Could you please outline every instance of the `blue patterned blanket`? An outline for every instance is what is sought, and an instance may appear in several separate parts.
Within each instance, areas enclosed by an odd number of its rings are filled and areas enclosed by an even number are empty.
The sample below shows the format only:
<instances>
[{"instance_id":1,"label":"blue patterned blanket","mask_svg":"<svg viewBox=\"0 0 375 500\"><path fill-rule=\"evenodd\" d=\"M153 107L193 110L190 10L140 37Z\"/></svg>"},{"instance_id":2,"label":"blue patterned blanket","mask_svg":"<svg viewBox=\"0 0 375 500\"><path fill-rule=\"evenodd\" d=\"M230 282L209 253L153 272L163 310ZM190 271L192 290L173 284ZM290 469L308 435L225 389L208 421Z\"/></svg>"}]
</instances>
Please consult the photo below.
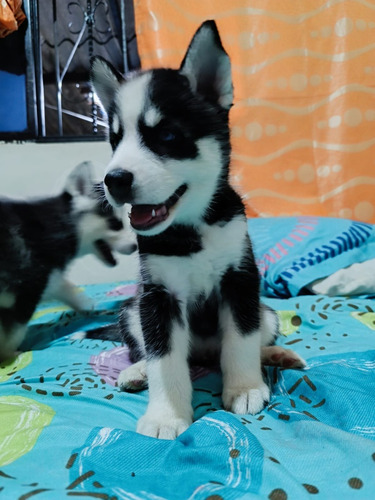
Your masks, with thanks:
<instances>
[{"instance_id":1,"label":"blue patterned blanket","mask_svg":"<svg viewBox=\"0 0 375 500\"><path fill-rule=\"evenodd\" d=\"M194 384L194 424L175 441L160 441L134 433L137 420L147 405L147 390L137 394L121 393L114 384L119 371L129 364L126 347L106 341L76 340L71 336L75 331L114 321L121 302L134 294L135 283L114 283L82 287L96 303L95 311L80 316L58 302L41 304L31 322L25 352L9 363L0 367L0 492L5 499L62 499L74 497L109 499L223 500L260 498L276 500L321 498L358 499L368 500L374 496L375 479L375 303L370 297L336 298L307 295L284 298L269 297L264 300L278 312L283 335L278 343L294 349L308 361L304 371L267 368L266 375L272 388L272 400L258 416L236 416L221 409L221 374L198 367L192 369Z\"/></svg>"},{"instance_id":2,"label":"blue patterned blanket","mask_svg":"<svg viewBox=\"0 0 375 500\"><path fill-rule=\"evenodd\" d=\"M247 222L254 245L258 267L263 278L262 285L264 294L273 297L286 297L295 296L313 281L327 276L352 264L366 261L375 257L375 226L357 221L320 217L302 217L251 219Z\"/></svg>"}]
</instances>

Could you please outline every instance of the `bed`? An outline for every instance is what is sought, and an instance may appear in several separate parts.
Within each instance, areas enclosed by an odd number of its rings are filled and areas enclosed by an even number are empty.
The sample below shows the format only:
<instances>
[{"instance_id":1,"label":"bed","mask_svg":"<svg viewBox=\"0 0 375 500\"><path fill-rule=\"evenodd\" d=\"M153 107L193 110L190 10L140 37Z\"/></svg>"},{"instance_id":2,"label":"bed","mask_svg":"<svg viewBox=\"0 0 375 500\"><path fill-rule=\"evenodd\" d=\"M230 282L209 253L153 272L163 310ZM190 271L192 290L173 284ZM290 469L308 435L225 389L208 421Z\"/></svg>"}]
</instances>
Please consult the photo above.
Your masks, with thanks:
<instances>
[{"instance_id":1,"label":"bed","mask_svg":"<svg viewBox=\"0 0 375 500\"><path fill-rule=\"evenodd\" d=\"M136 293L136 282L121 282L79 287L94 301L94 309L80 315L58 302L41 303L31 321L22 354L0 368L0 490L3 497L9 499L60 499L72 497L108 499L174 499L219 500L267 498L274 500L322 498L369 499L375 496L375 304L370 289L366 295L340 295L340 285L336 283L336 296L314 294L314 286L323 282L327 276L356 264L365 263L375 255L375 226L350 220L309 217L249 219L249 227L262 280L263 300L278 312L282 334L277 343L296 350L308 362L304 371L266 367L264 374L272 388L272 400L259 415L234 415L222 409L220 372L192 366L194 424L175 441L158 440L135 433L137 420L146 409L148 391L133 394L120 392L116 386L117 373L130 363L126 346L111 342L76 338L75 332L114 322L121 303Z\"/></svg>"}]
</instances>

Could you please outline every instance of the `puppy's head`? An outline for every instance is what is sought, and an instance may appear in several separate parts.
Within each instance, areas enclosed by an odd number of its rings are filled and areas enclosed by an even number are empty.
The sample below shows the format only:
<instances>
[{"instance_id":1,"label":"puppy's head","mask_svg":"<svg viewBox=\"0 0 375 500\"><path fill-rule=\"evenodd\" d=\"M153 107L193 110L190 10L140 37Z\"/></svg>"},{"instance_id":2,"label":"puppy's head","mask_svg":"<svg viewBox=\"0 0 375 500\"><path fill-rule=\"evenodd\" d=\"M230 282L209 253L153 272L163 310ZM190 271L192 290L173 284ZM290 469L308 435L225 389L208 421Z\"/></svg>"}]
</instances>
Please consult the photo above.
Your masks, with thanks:
<instances>
[{"instance_id":1,"label":"puppy's head","mask_svg":"<svg viewBox=\"0 0 375 500\"><path fill-rule=\"evenodd\" d=\"M227 180L230 149L229 143L228 112L232 104L233 94L229 57L223 49L215 23L207 20L196 32L179 69L160 69L130 74L124 79L103 58L93 58L91 76L94 88L108 115L109 127L109 138L113 151L113 156L108 166L104 180L106 196L113 206L120 206L126 203L131 204L130 222L135 231L143 235L151 235L161 233L174 222L184 224L196 224L201 220L221 180Z\"/></svg>"},{"instance_id":2,"label":"puppy's head","mask_svg":"<svg viewBox=\"0 0 375 500\"><path fill-rule=\"evenodd\" d=\"M83 162L75 167L66 180L64 191L65 196L69 196L72 206L72 219L77 228L78 240L78 256L90 253L94 254L104 263L113 267L117 262L113 253L115 251L124 254L130 254L136 250L136 239L133 231L126 226L127 222L123 215L123 208L113 208L108 202L105 196L103 184L94 182L93 178L94 166L89 162Z\"/></svg>"}]
</instances>

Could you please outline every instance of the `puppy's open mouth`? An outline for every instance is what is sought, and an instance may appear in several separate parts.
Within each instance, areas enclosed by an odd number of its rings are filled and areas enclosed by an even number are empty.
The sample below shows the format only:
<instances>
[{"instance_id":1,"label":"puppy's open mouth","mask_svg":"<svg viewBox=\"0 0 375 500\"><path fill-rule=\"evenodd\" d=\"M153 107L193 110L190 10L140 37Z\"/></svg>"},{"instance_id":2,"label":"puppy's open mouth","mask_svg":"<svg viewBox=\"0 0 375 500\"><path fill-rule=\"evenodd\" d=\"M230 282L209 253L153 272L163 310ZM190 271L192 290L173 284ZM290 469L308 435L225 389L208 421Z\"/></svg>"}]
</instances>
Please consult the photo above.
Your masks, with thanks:
<instances>
[{"instance_id":1,"label":"puppy's open mouth","mask_svg":"<svg viewBox=\"0 0 375 500\"><path fill-rule=\"evenodd\" d=\"M103 262L112 267L116 265L118 263L117 262L112 252L112 250L110 246L106 241L102 239L99 239L94 242L94 245L95 251L97 255Z\"/></svg>"},{"instance_id":2,"label":"puppy's open mouth","mask_svg":"<svg viewBox=\"0 0 375 500\"><path fill-rule=\"evenodd\" d=\"M147 230L166 220L169 215L169 211L179 200L185 192L187 188L186 184L183 184L163 203L155 205L143 204L145 205L133 205L130 214L130 222L133 228L137 230Z\"/></svg>"}]
</instances>

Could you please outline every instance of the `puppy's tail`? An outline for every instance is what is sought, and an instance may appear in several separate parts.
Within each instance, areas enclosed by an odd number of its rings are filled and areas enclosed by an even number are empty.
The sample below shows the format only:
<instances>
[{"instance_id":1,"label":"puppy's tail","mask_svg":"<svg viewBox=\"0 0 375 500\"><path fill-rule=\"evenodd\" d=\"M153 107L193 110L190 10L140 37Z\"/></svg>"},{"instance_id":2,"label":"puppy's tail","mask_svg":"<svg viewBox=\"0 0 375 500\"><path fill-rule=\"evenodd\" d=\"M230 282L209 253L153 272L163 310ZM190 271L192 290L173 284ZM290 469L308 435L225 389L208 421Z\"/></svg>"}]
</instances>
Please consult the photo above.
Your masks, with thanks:
<instances>
[{"instance_id":1,"label":"puppy's tail","mask_svg":"<svg viewBox=\"0 0 375 500\"><path fill-rule=\"evenodd\" d=\"M79 331L73 334L71 338L75 340L90 339L108 340L113 341L122 342L122 338L118 324L113 324L107 325L90 330L86 331Z\"/></svg>"}]
</instances>

